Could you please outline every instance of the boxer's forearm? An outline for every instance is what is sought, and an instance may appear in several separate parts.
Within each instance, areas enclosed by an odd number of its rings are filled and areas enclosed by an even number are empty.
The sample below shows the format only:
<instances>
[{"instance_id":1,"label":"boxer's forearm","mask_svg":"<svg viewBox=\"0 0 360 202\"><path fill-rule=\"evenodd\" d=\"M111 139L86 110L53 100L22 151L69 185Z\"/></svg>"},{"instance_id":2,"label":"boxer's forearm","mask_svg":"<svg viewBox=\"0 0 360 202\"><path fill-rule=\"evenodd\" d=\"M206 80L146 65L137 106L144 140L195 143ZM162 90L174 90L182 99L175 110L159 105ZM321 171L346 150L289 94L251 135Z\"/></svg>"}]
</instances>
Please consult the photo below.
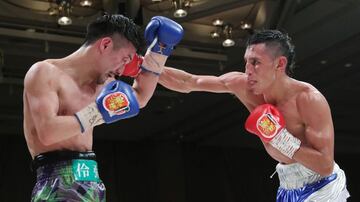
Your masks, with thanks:
<instances>
[{"instance_id":1,"label":"boxer's forearm","mask_svg":"<svg viewBox=\"0 0 360 202\"><path fill-rule=\"evenodd\" d=\"M37 132L39 139L43 145L51 145L68 139L78 135L81 135L81 127L78 121L75 116L59 116L55 117L39 123L37 128Z\"/></svg>"},{"instance_id":2,"label":"boxer's forearm","mask_svg":"<svg viewBox=\"0 0 360 202\"><path fill-rule=\"evenodd\" d=\"M326 176L331 174L333 170L334 162L333 156L325 154L310 147L305 146L301 146L299 150L294 154L293 159L310 169L318 173L323 176Z\"/></svg>"},{"instance_id":3,"label":"boxer's forearm","mask_svg":"<svg viewBox=\"0 0 360 202\"><path fill-rule=\"evenodd\" d=\"M133 88L140 108L142 108L146 106L146 105L153 95L157 85L158 79L159 81L159 76L154 74L150 72L142 71L134 81Z\"/></svg>"},{"instance_id":4,"label":"boxer's forearm","mask_svg":"<svg viewBox=\"0 0 360 202\"><path fill-rule=\"evenodd\" d=\"M188 93L192 91L191 86L191 82L190 81L192 77L192 75L182 70L174 69L176 68L165 67L159 79L159 83L165 87L171 90L180 92L184 93Z\"/></svg>"}]
</instances>

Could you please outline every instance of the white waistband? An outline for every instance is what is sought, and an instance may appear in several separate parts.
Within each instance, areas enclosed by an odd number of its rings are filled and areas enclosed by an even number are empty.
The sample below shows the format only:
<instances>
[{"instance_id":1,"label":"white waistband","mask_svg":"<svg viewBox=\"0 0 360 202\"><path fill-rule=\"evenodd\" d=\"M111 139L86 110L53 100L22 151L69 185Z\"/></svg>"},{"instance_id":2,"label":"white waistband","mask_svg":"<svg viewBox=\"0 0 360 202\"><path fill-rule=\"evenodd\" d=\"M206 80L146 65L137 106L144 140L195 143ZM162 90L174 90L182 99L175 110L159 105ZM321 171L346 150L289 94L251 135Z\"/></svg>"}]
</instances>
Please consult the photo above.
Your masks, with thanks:
<instances>
[{"instance_id":1,"label":"white waistband","mask_svg":"<svg viewBox=\"0 0 360 202\"><path fill-rule=\"evenodd\" d=\"M286 189L296 189L315 182L318 181L323 178L322 176L315 172L307 168L299 163L288 164L288 165L278 163L276 167L276 171L278 174L279 179L280 183L280 187L282 187ZM334 165L333 173L337 173L339 169L340 169L336 163Z\"/></svg>"}]
</instances>

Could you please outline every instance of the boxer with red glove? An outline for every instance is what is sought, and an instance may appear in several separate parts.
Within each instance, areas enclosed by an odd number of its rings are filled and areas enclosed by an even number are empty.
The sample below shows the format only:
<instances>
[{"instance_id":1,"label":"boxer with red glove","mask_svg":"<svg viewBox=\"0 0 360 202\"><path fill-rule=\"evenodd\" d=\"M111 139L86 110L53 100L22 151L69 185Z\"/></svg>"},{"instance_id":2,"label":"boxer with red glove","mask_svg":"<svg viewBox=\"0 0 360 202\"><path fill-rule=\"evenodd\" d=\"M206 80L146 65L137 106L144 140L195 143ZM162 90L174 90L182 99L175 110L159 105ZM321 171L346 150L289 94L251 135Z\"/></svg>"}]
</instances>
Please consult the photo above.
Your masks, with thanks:
<instances>
[{"instance_id":1,"label":"boxer with red glove","mask_svg":"<svg viewBox=\"0 0 360 202\"><path fill-rule=\"evenodd\" d=\"M143 56L136 54L135 54L133 58L129 63L125 65L124 70L122 74L124 76L133 77L131 78L136 78L142 70L147 71L147 69L142 66L142 65L144 58Z\"/></svg>"},{"instance_id":2,"label":"boxer with red glove","mask_svg":"<svg viewBox=\"0 0 360 202\"><path fill-rule=\"evenodd\" d=\"M255 108L250 114L245 123L245 127L248 132L255 134L260 137L263 142L269 143L287 157L292 158L295 152L300 148L301 142L298 138L294 137L291 133L289 133L285 127L285 121L282 115L274 105L268 104L264 104Z\"/></svg>"}]
</instances>

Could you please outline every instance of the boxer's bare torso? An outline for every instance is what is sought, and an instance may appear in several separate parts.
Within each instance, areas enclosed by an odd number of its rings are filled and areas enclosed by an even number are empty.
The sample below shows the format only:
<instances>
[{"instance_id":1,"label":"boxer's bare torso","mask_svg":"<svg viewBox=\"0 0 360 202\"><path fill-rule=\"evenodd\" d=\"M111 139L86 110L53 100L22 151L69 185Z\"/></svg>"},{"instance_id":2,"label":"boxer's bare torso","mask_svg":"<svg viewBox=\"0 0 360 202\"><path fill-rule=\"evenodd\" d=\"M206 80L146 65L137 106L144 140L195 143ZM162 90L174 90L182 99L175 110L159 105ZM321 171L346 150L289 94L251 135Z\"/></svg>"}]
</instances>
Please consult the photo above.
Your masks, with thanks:
<instances>
[{"instance_id":1,"label":"boxer's bare torso","mask_svg":"<svg viewBox=\"0 0 360 202\"><path fill-rule=\"evenodd\" d=\"M293 79L285 74L284 69L284 57L274 57L264 44L258 44L248 47L244 56L245 62L245 72L230 72L219 76L205 75L194 75L181 70L168 67L164 70L160 77L159 83L172 90L188 93L194 91L203 91L219 93L230 93L235 95L246 107L250 112L258 106L267 103L274 105L280 112L284 116L287 130L301 141L301 146L292 159L287 157L273 147L268 143L263 142L266 150L272 158L282 163L287 164L298 162L315 171L323 175L327 175L332 172L334 161L334 130L330 108L324 96L315 88L310 84Z\"/></svg>"},{"instance_id":2,"label":"boxer's bare torso","mask_svg":"<svg viewBox=\"0 0 360 202\"><path fill-rule=\"evenodd\" d=\"M41 132L36 129L35 124L46 124L44 120L41 120L45 117L40 118L42 107L36 106L36 99L48 99L48 104L52 106L51 108L53 113L57 116L69 116L69 118L75 118L74 113L78 111L93 101L102 85L98 85L95 83L86 83L81 85L74 74L73 68L66 66L63 60L46 60L33 65L27 74L25 80L25 87L23 96L24 104L24 132L28 147L32 157L40 153L57 150L70 150L83 152L91 150L93 141L92 129L88 130L81 134L79 125L78 130L78 135L65 139L55 144L45 145L41 139L48 134L40 134ZM37 97L38 91L46 92L50 96L46 98ZM32 107L38 108L39 111L29 109ZM56 131L56 134L61 135L62 131ZM63 132L66 133L67 129L64 128ZM30 98L32 102L28 102ZM55 117L47 117L51 119ZM45 125L41 126L39 127L46 127ZM45 111L46 106L44 106Z\"/></svg>"},{"instance_id":3,"label":"boxer's bare torso","mask_svg":"<svg viewBox=\"0 0 360 202\"><path fill-rule=\"evenodd\" d=\"M284 86L280 91L284 92L281 100L273 100L265 95L260 95L256 96L249 91L244 91L239 88L242 84L236 83L239 82L245 84L247 79L244 73L243 80L242 82L239 78L237 82L230 84L226 84L229 86L233 86L232 93L234 93L237 97L247 108L250 112L257 106L261 104L270 103L274 104L282 114L286 122L286 128L290 133L301 140L302 146L313 147L317 147L321 142L308 141L312 128L306 124L308 124L310 120L306 120L306 118L301 115L307 113L307 114L312 113L313 108L301 107L307 104L302 102L312 99L317 99L325 105L327 106L326 100L319 91L309 84L292 79L289 79L288 86ZM295 160L286 157L268 143L263 143L265 148L269 155L276 160L283 163L288 164L296 162ZM330 137L333 139L333 124L330 116L320 116L316 119L328 119L323 121L328 121L328 129ZM332 156L331 149L333 145L329 145L328 155ZM326 110L323 115L327 114Z\"/></svg>"}]
</instances>

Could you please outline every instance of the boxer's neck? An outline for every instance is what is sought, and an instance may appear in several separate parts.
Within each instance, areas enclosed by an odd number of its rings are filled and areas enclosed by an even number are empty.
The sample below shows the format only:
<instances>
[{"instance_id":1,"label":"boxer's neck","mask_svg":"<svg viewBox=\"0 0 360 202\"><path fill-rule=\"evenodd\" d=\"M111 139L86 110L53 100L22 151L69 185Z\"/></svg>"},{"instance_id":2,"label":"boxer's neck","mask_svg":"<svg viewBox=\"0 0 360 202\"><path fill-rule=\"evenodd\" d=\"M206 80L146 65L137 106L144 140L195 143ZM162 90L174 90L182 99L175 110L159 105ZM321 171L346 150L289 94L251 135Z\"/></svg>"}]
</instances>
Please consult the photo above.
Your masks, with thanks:
<instances>
[{"instance_id":1,"label":"boxer's neck","mask_svg":"<svg viewBox=\"0 0 360 202\"><path fill-rule=\"evenodd\" d=\"M93 54L95 54L91 47L80 47L79 49L70 55L65 58L64 57L65 64L66 62L65 66L67 67L70 74L74 79L80 86L87 85L92 85L96 82L99 75L99 73L97 69L98 64L96 63L99 61L95 55Z\"/></svg>"},{"instance_id":2,"label":"boxer's neck","mask_svg":"<svg viewBox=\"0 0 360 202\"><path fill-rule=\"evenodd\" d=\"M287 76L281 76L283 77L277 79L265 93L263 94L265 102L267 103L271 103L272 104L277 105L286 101L291 95L294 91L294 79L291 78Z\"/></svg>"}]
</instances>

